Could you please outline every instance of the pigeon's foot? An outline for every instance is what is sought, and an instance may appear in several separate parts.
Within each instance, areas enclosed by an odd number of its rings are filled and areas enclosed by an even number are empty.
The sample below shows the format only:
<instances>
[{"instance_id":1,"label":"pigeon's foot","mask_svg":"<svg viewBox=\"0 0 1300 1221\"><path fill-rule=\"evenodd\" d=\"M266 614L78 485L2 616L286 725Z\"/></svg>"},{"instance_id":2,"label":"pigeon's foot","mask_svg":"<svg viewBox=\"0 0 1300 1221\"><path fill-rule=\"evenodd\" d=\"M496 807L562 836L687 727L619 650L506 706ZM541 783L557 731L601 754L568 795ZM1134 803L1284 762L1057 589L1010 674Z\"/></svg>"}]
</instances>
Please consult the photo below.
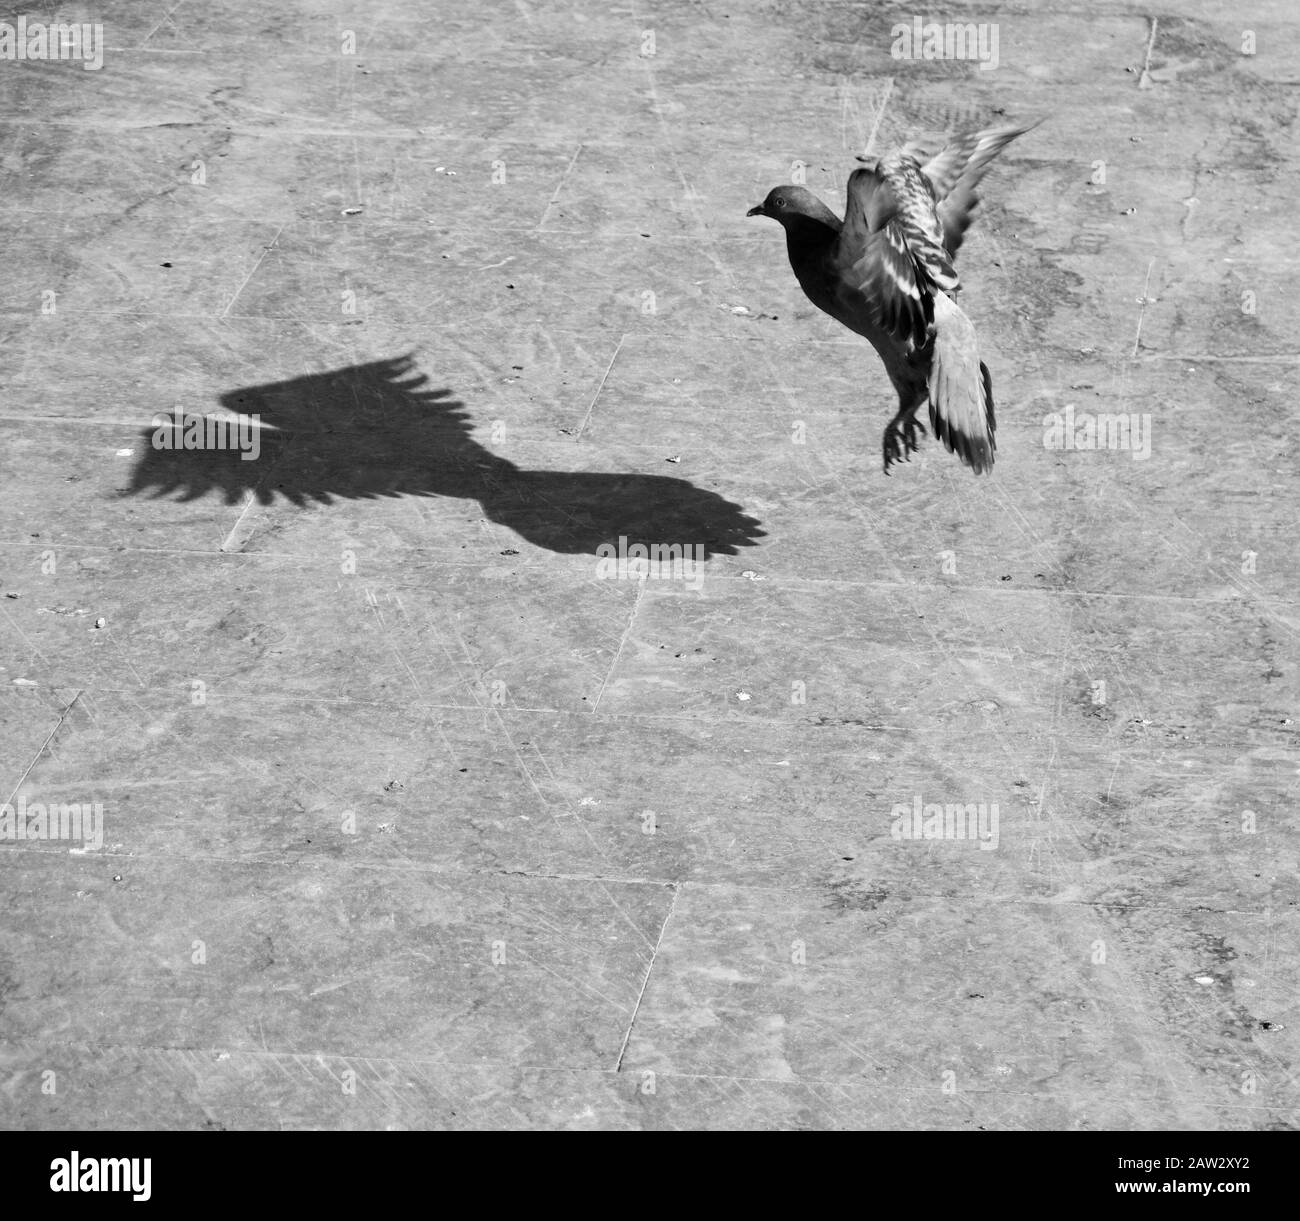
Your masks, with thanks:
<instances>
[{"instance_id":1,"label":"pigeon's foot","mask_svg":"<svg viewBox=\"0 0 1300 1221\"><path fill-rule=\"evenodd\" d=\"M905 417L901 414L889 422L883 437L884 474L888 474L891 466L897 461L910 461L910 454L918 450L917 432L925 434L925 427L909 412Z\"/></svg>"}]
</instances>

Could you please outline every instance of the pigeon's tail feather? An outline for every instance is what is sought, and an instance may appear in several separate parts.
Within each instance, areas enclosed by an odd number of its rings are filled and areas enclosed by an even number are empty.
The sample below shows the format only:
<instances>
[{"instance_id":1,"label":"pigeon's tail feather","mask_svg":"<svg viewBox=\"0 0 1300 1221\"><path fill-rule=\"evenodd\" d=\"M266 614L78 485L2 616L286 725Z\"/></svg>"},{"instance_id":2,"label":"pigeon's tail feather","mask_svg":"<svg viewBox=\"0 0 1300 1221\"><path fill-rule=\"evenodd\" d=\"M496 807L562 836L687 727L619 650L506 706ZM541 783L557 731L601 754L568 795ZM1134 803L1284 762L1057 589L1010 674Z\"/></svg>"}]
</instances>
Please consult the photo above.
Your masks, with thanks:
<instances>
[{"instance_id":1,"label":"pigeon's tail feather","mask_svg":"<svg viewBox=\"0 0 1300 1221\"><path fill-rule=\"evenodd\" d=\"M995 413L990 376L986 367L980 360L973 323L946 293L935 292L933 309L933 345L927 382L930 421L936 437L977 474L990 469L994 462L995 440Z\"/></svg>"}]
</instances>

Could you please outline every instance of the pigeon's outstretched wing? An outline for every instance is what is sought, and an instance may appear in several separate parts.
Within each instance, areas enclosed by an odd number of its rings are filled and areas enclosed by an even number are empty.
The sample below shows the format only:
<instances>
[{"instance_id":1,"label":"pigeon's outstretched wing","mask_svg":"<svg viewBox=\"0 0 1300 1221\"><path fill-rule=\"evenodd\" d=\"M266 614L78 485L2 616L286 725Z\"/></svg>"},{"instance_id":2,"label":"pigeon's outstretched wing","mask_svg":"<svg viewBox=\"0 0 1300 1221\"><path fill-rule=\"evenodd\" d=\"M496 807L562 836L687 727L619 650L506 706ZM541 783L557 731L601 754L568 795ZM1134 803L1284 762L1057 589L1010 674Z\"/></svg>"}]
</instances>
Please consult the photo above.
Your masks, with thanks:
<instances>
[{"instance_id":1,"label":"pigeon's outstretched wing","mask_svg":"<svg viewBox=\"0 0 1300 1221\"><path fill-rule=\"evenodd\" d=\"M903 343L909 340L918 348L924 345L931 316L930 294L908 239L898 197L885 177L877 170L863 168L850 175L844 224L830 256L840 283L851 297L844 302L850 311L865 301L869 314L856 329L865 334L870 327L879 328Z\"/></svg>"},{"instance_id":2,"label":"pigeon's outstretched wing","mask_svg":"<svg viewBox=\"0 0 1300 1221\"><path fill-rule=\"evenodd\" d=\"M956 254L971 223L972 214L979 201L976 188L987 171L992 160L1014 139L1038 126L1042 119L1028 125L999 127L959 135L940 152L922 165L921 171L932 187L943 232L943 242L950 256Z\"/></svg>"}]
</instances>

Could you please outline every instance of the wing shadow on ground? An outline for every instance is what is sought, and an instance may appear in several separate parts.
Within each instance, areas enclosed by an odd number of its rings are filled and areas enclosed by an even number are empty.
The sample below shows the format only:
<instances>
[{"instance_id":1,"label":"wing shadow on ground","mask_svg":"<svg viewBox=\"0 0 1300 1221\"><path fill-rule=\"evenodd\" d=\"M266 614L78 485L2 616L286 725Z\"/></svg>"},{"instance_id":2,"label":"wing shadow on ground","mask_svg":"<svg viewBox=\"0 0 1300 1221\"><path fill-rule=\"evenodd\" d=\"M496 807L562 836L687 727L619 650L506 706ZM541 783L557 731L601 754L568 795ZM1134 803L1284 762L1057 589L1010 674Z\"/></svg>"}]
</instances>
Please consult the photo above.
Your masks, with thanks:
<instances>
[{"instance_id":1,"label":"wing shadow on ground","mask_svg":"<svg viewBox=\"0 0 1300 1221\"><path fill-rule=\"evenodd\" d=\"M271 504L279 495L297 506L405 495L477 500L484 515L538 546L566 554L594 553L601 543L683 544L704 547L694 555L735 554L764 535L757 521L732 502L679 478L642 474L524 470L484 448L472 437L469 413L450 389L432 389L409 356L230 391L219 399L228 412L260 416L260 455L250 462L233 449L159 449L152 444L155 428L143 430L144 452L123 495L172 496L188 502L215 491L235 505L252 492L261 504Z\"/></svg>"}]
</instances>

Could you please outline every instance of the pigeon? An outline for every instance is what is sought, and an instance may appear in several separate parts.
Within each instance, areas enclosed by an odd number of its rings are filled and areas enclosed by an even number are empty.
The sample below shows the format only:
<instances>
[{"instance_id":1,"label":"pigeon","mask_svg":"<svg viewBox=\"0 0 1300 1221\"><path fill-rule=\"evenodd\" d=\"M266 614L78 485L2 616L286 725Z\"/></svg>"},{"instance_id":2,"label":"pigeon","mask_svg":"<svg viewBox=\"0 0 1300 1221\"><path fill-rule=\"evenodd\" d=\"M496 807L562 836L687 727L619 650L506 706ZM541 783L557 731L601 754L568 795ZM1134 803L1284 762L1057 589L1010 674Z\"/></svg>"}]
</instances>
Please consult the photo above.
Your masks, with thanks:
<instances>
[{"instance_id":1,"label":"pigeon","mask_svg":"<svg viewBox=\"0 0 1300 1221\"><path fill-rule=\"evenodd\" d=\"M882 158L858 157L864 164L850 175L844 221L803 185L780 185L746 215L775 218L785 230L789 260L803 291L816 306L874 345L899 397L898 411L885 430L883 444L884 471L917 450L917 430L926 431L915 415L928 403L930 424L937 438L977 475L992 468L995 448L995 414L990 373L980 358L973 324L954 300L961 284L953 262L979 200L975 190L992 161L1009 142L1038 125L996 127L958 135L937 152L917 140Z\"/></svg>"}]
</instances>

